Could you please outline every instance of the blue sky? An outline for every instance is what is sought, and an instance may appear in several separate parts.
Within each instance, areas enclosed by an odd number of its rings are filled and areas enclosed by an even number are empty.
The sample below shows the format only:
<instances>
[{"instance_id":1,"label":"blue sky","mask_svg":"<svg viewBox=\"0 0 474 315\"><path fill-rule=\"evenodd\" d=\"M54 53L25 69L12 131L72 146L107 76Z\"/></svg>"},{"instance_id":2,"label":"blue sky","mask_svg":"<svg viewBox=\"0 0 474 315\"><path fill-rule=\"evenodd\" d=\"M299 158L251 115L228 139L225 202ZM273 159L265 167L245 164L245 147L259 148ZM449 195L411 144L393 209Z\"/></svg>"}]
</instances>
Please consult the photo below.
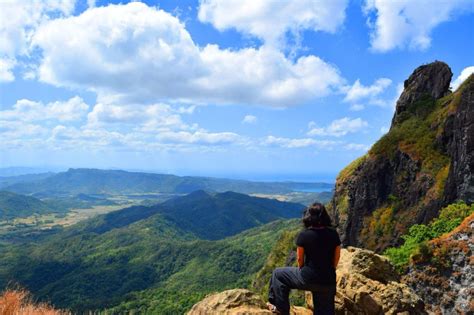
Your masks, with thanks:
<instances>
[{"instance_id":1,"label":"blue sky","mask_svg":"<svg viewBox=\"0 0 474 315\"><path fill-rule=\"evenodd\" d=\"M48 167L88 167L148 170L178 174L219 176L256 179L333 180L338 171L355 158L362 155L388 129L403 82L417 66L436 60L446 61L453 70L453 89L474 70L474 2L470 0L393 1L383 0L351 1L340 0L322 1L300 0L290 1L214 0L192 1L146 1L140 2L67 0L21 1L4 0L0 5L0 167L19 166Z\"/></svg>"}]
</instances>

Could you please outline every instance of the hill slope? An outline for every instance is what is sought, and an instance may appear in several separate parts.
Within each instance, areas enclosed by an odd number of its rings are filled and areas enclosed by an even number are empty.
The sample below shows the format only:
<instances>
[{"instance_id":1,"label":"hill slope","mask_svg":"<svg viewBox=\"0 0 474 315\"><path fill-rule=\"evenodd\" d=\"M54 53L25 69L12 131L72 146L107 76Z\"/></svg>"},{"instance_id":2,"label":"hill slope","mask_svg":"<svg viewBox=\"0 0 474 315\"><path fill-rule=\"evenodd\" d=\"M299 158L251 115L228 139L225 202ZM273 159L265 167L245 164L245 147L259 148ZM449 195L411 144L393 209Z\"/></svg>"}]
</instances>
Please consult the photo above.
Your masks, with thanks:
<instances>
[{"instance_id":1,"label":"hill slope","mask_svg":"<svg viewBox=\"0 0 474 315\"><path fill-rule=\"evenodd\" d=\"M4 287L11 280L24 286L39 298L50 301L57 307L71 309L78 312L115 307L114 312L124 311L157 312L161 314L179 314L190 308L197 301L210 292L236 286L248 286L252 275L262 266L268 253L282 231L289 226L299 224L295 221L275 221L222 240L213 241L201 240L181 229L160 214L156 214L148 218L119 228L112 229L100 234L79 229L75 227L39 244L18 246L0 247L0 286Z\"/></svg>"},{"instance_id":2,"label":"hill slope","mask_svg":"<svg viewBox=\"0 0 474 315\"><path fill-rule=\"evenodd\" d=\"M18 217L26 217L35 214L41 214L54 212L58 212L57 208L36 198L5 191L0 191L0 220L12 219Z\"/></svg>"},{"instance_id":3,"label":"hill slope","mask_svg":"<svg viewBox=\"0 0 474 315\"><path fill-rule=\"evenodd\" d=\"M332 215L338 225L344 245L360 246L380 251L387 247L399 244L401 235L413 224L428 222L437 215L441 207L459 199L471 203L474 199L474 100L474 75L469 78L452 94L448 90L452 74L450 68L441 61L418 67L405 82L405 88L399 99L390 131L379 140L366 155L360 158L341 171L337 179L335 194L330 205Z\"/></svg>"},{"instance_id":4,"label":"hill slope","mask_svg":"<svg viewBox=\"0 0 474 315\"><path fill-rule=\"evenodd\" d=\"M180 176L161 174L130 172L118 170L76 169L69 169L68 171L59 173L39 180L12 184L4 189L20 193L30 194L34 193L58 195L74 195L82 193L87 194L124 194L157 192L185 194L198 190L203 190L220 192L231 191L243 193L262 193L266 194L281 193L287 193L299 189L312 190L317 189L331 191L333 185L326 183L269 182L256 182L241 180L224 179L220 178Z\"/></svg>"},{"instance_id":5,"label":"hill slope","mask_svg":"<svg viewBox=\"0 0 474 315\"><path fill-rule=\"evenodd\" d=\"M151 217L158 214L178 227L203 239L219 239L236 234L247 229L279 219L300 217L304 206L300 204L279 201L272 199L260 198L232 192L219 193L213 194L202 191L197 191L188 195L174 198L165 202L150 207L142 206L134 206L109 213L98 217L90 221L80 224L72 231L89 232L102 234L116 228L120 228Z\"/></svg>"}]
</instances>

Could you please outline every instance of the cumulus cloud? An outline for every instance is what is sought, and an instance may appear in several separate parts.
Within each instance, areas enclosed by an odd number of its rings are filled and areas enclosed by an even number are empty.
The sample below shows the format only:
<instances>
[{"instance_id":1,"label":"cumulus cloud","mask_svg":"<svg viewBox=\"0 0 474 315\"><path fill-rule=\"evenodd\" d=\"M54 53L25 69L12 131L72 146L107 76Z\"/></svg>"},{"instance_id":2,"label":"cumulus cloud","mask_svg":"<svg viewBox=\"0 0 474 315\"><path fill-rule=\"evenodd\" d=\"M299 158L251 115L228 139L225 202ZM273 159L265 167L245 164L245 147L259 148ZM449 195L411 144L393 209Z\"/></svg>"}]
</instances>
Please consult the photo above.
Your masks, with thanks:
<instances>
[{"instance_id":1,"label":"cumulus cloud","mask_svg":"<svg viewBox=\"0 0 474 315\"><path fill-rule=\"evenodd\" d=\"M350 133L354 133L364 128L368 127L368 123L360 118L351 119L346 117L332 121L328 126L324 127L318 127L315 122L310 122L308 126L309 130L307 133L308 136L329 136L340 137Z\"/></svg>"},{"instance_id":2,"label":"cumulus cloud","mask_svg":"<svg viewBox=\"0 0 474 315\"><path fill-rule=\"evenodd\" d=\"M354 84L347 88L346 95L343 101L350 102L356 102L366 98L370 98L373 99L380 94L386 90L386 88L390 86L392 82L389 78L381 78L376 80L373 84L369 86L365 86L360 83L360 80L356 80Z\"/></svg>"},{"instance_id":3,"label":"cumulus cloud","mask_svg":"<svg viewBox=\"0 0 474 315\"><path fill-rule=\"evenodd\" d=\"M242 119L242 123L247 124L253 124L257 123L258 119L256 116L252 115L247 115Z\"/></svg>"},{"instance_id":4,"label":"cumulus cloud","mask_svg":"<svg viewBox=\"0 0 474 315\"><path fill-rule=\"evenodd\" d=\"M89 106L80 97L76 96L66 101L57 101L46 104L26 99L19 100L14 104L12 109L0 111L0 119L7 120L36 121L52 120L67 121L71 121L78 120L85 116L89 108Z\"/></svg>"},{"instance_id":5,"label":"cumulus cloud","mask_svg":"<svg viewBox=\"0 0 474 315\"><path fill-rule=\"evenodd\" d=\"M431 43L431 33L433 29L441 23L454 19L457 15L467 11L474 11L474 3L470 0L457 0L443 1L421 0L417 1L407 0L388 1L384 0L367 0L365 4L364 11L368 17L368 24L371 29L371 46L374 51L385 52L396 48L401 49L405 48L422 50L428 48Z\"/></svg>"},{"instance_id":6,"label":"cumulus cloud","mask_svg":"<svg viewBox=\"0 0 474 315\"><path fill-rule=\"evenodd\" d=\"M178 19L163 11L137 2L133 2L126 5L112 5L90 9L78 16L53 20L41 25L33 37L33 45L41 49L43 57L39 67L39 80L59 86L84 88L96 92L100 103L148 103L166 100L200 103L212 103L253 104L284 107L302 103L315 98L325 96L338 88L344 82L336 68L315 56L309 54L292 61L277 49L266 46L236 50L222 49L215 45L208 45L202 48L195 45L185 27Z\"/></svg>"},{"instance_id":7,"label":"cumulus cloud","mask_svg":"<svg viewBox=\"0 0 474 315\"><path fill-rule=\"evenodd\" d=\"M474 66L470 66L463 69L458 77L451 83L451 87L453 91L457 90L457 89L470 75L474 73Z\"/></svg>"},{"instance_id":8,"label":"cumulus cloud","mask_svg":"<svg viewBox=\"0 0 474 315\"><path fill-rule=\"evenodd\" d=\"M240 32L257 37L264 40L268 44L275 44L281 41L287 32L291 32L295 35L301 31L306 30L321 31L333 33L342 25L345 19L345 10L347 6L347 0L302 0L284 1L276 0L264 1L242 0L202 0L199 7L198 18L201 22L206 22L211 24L217 29L221 31L233 28Z\"/></svg>"},{"instance_id":9,"label":"cumulus cloud","mask_svg":"<svg viewBox=\"0 0 474 315\"><path fill-rule=\"evenodd\" d=\"M173 129L189 129L190 127L182 121L180 108L176 109L169 105L165 104L139 105L113 105L98 103L88 115L88 126L107 126L116 125L120 127L124 127L130 125L135 129L139 129L142 131L155 131Z\"/></svg>"},{"instance_id":10,"label":"cumulus cloud","mask_svg":"<svg viewBox=\"0 0 474 315\"><path fill-rule=\"evenodd\" d=\"M0 82L14 81L13 69L17 63L17 56L28 55L30 42L35 30L40 24L49 19L51 15L62 16L68 16L73 12L74 8L75 0L53 0L35 1L13 0L0 1Z\"/></svg>"}]
</instances>

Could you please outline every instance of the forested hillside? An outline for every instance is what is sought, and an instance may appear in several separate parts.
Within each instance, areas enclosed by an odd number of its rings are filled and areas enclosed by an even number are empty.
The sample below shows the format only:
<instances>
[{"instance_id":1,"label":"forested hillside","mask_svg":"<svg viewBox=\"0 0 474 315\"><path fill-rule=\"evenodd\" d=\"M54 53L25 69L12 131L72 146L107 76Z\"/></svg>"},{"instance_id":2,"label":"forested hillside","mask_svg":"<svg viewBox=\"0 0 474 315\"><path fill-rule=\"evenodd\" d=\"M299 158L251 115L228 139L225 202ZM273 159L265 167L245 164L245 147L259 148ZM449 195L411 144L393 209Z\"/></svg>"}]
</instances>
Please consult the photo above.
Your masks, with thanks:
<instances>
[{"instance_id":1,"label":"forested hillside","mask_svg":"<svg viewBox=\"0 0 474 315\"><path fill-rule=\"evenodd\" d=\"M78 224L35 244L12 245L0 247L0 285L4 287L12 281L24 286L38 298L50 301L57 307L80 311L113 308L117 310L163 310L164 314L175 314L180 313L211 291L238 286L249 286L253 275L261 268L270 250L282 231L289 227L298 225L297 221L282 221L277 219L300 216L303 206L233 193L211 194L200 191L151 207L136 206L112 212Z\"/></svg>"}]
</instances>

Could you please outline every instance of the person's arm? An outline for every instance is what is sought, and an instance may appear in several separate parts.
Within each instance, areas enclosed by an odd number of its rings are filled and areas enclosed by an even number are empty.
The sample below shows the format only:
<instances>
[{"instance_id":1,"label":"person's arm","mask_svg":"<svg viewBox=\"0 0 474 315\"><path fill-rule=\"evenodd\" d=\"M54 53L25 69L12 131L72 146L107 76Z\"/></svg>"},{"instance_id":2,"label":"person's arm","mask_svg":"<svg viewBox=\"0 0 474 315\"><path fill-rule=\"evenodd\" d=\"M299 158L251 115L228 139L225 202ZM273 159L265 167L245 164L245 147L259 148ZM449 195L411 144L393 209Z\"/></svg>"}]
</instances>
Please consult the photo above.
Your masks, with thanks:
<instances>
[{"instance_id":1,"label":"person's arm","mask_svg":"<svg viewBox=\"0 0 474 315\"><path fill-rule=\"evenodd\" d=\"M298 246L297 249L297 257L298 267L301 268L304 266L304 247Z\"/></svg>"},{"instance_id":2,"label":"person's arm","mask_svg":"<svg viewBox=\"0 0 474 315\"><path fill-rule=\"evenodd\" d=\"M334 254L334 268L336 269L339 262L341 249L341 248L340 244L339 246L336 246Z\"/></svg>"}]
</instances>

